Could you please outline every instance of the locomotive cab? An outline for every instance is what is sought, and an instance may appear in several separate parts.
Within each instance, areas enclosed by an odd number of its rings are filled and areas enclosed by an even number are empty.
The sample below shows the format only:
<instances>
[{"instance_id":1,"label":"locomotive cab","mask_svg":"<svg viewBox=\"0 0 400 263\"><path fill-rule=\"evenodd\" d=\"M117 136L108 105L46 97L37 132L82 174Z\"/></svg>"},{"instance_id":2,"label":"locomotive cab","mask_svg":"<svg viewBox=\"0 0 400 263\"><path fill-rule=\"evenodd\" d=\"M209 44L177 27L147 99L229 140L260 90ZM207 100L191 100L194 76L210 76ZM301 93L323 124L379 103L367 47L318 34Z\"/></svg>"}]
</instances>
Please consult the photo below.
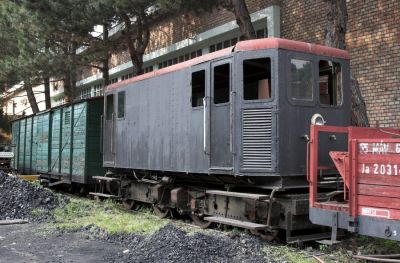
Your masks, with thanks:
<instances>
[{"instance_id":1,"label":"locomotive cab","mask_svg":"<svg viewBox=\"0 0 400 263\"><path fill-rule=\"evenodd\" d=\"M105 93L104 150L104 166L111 168L120 168L152 171L171 172L183 178L188 174L203 177L199 180L216 180L226 184L243 186L247 184L259 187L285 189L306 187L306 151L311 117L318 112L331 125L348 125L350 121L349 68L348 54L344 51L295 41L271 38L238 42L235 47L222 50L128 80L108 86ZM346 145L344 137L325 142L339 145Z\"/></svg>"}]
</instances>

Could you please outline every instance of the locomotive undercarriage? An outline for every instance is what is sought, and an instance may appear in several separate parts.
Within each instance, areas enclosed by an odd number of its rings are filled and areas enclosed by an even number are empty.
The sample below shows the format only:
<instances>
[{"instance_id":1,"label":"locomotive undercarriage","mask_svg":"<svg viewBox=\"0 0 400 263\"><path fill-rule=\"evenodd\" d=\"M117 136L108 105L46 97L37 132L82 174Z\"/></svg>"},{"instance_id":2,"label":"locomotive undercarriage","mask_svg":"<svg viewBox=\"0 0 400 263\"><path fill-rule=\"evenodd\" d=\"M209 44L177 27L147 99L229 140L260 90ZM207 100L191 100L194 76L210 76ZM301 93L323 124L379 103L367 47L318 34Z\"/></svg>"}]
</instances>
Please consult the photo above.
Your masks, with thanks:
<instances>
[{"instance_id":1,"label":"locomotive undercarriage","mask_svg":"<svg viewBox=\"0 0 400 263\"><path fill-rule=\"evenodd\" d=\"M257 187L241 189L235 188L231 185L218 184L214 182L206 184L189 184L183 180L179 180L180 176L173 176L169 174L159 175L155 173L139 173L118 170L107 173L107 178L116 178L111 180L108 179L106 188L111 196L121 199L126 208L132 209L141 204L151 205L158 216L165 217L174 214L191 217L194 223L202 228L206 228L213 224L229 225L246 229L269 240L280 238L285 233L284 239L288 242L298 242L327 237L330 233L321 233L321 228L312 225L308 218L308 194L297 194L281 191L277 188L270 190L257 189Z\"/></svg>"}]
</instances>

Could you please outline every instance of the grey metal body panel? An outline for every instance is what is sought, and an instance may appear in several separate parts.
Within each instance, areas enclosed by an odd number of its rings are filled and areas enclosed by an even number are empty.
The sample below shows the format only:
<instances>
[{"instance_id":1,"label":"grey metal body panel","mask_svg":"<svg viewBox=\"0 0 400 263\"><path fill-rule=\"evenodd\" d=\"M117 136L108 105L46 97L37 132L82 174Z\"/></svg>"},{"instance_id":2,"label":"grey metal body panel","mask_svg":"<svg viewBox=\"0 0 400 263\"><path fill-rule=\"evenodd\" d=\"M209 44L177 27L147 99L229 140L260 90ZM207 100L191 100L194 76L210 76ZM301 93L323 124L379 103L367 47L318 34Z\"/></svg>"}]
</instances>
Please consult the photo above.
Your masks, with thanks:
<instances>
[{"instance_id":1,"label":"grey metal body panel","mask_svg":"<svg viewBox=\"0 0 400 263\"><path fill-rule=\"evenodd\" d=\"M232 97L233 87L232 82L233 78L233 74L231 59L224 59L222 60L210 63L211 69L210 88L209 94L210 94L208 103L209 115L209 122L207 123L210 132L209 136L210 144L210 168L214 170L231 171L233 163L232 146L233 135L231 131L231 128L233 124L233 119L231 115L232 105ZM230 74L229 83L230 81L229 100L227 103L214 104L214 80L216 77L214 74L214 68L220 66L227 64L229 65Z\"/></svg>"},{"instance_id":2,"label":"grey metal body panel","mask_svg":"<svg viewBox=\"0 0 400 263\"><path fill-rule=\"evenodd\" d=\"M124 118L115 118L114 122L115 160L115 167L124 168L149 169L167 171L179 171L204 172L204 168L208 166L207 160L204 158L191 163L191 157L203 154L202 135L203 116L201 112L191 111L190 92L186 85L180 84L189 82L190 68L175 73L173 77L169 75L163 75L142 81L137 85L128 86L117 91L126 91L126 114ZM105 130L105 139L111 139L112 135Z\"/></svg>"},{"instance_id":3,"label":"grey metal body panel","mask_svg":"<svg viewBox=\"0 0 400 263\"><path fill-rule=\"evenodd\" d=\"M306 174L306 152L307 140L302 136L309 135L309 131L311 117L316 113L320 113L326 121L327 125L348 126L350 125L351 108L350 103L351 96L350 89L349 62L341 59L338 59L282 50L279 55L281 76L279 80L279 95L280 99L278 111L279 118L278 120L279 148L278 167L279 173L283 176L298 175L302 175ZM318 76L318 60L324 58L328 60L340 62L342 66L343 90L343 101L341 106L321 106L319 102L319 89L314 87L319 87L318 82L318 78L314 77L313 82L313 99L310 103L295 102L289 98L287 86L289 86L289 69L287 65L292 58L306 59L313 61L313 72L314 76ZM337 141L329 140L328 135L324 135L319 143L321 149L328 149L343 150L347 148L347 139L342 136L337 136ZM327 160L320 160L321 165L327 165L329 154Z\"/></svg>"},{"instance_id":4,"label":"grey metal body panel","mask_svg":"<svg viewBox=\"0 0 400 263\"><path fill-rule=\"evenodd\" d=\"M310 219L312 223L332 227L336 223L338 228L365 235L382 238L398 241L400 241L400 225L399 221L393 220L382 219L373 217L365 216L361 216L356 219L356 224L351 225L348 223L353 223L355 220L349 216L347 212L340 212L316 208L310 208ZM335 217L338 222L333 222L333 221Z\"/></svg>"},{"instance_id":5,"label":"grey metal body panel","mask_svg":"<svg viewBox=\"0 0 400 263\"><path fill-rule=\"evenodd\" d=\"M103 162L104 167L154 170L186 173L221 174L255 177L274 178L275 187L287 188L294 187L285 181L300 185L289 177L301 177L303 181L301 185L306 187L306 151L307 141L302 137L309 134L310 119L314 113L321 113L329 125L348 126L350 121L349 62L343 59L325 58L342 64L343 102L341 106L319 106L319 81L318 60L321 56L278 49L254 51L235 52L231 55L191 67L126 84L115 90L109 91L104 95L126 91L126 104L125 117L120 119L116 118L113 123L114 130L104 128L104 152L110 151L111 139L114 143L115 163ZM243 59L266 58L271 59L271 76L272 98L264 100L244 101L243 96ZM289 62L292 57L309 59L313 64L313 101L307 104L293 103L288 96L288 82ZM231 84L230 103L214 105L212 99L212 67L231 60ZM200 107L193 108L191 104L191 73L200 69L205 69L207 78L206 93L206 108ZM252 142L250 137L258 132L254 125L261 119L267 132L262 133L255 153L249 149ZM347 146L346 139L339 137L335 142L327 137L322 143L336 144L339 149ZM114 111L118 108L115 100ZM212 169L218 166L223 169Z\"/></svg>"}]
</instances>

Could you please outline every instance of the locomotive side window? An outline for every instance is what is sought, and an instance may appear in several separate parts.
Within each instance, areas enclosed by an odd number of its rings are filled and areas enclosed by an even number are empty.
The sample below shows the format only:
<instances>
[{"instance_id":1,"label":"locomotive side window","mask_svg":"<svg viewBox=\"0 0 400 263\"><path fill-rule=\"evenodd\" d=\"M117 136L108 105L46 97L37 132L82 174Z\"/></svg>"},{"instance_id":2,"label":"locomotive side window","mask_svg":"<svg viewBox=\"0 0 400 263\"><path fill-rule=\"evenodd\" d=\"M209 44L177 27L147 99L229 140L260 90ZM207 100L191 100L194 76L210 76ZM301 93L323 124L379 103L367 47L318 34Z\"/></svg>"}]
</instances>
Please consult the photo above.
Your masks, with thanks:
<instances>
[{"instance_id":1,"label":"locomotive side window","mask_svg":"<svg viewBox=\"0 0 400 263\"><path fill-rule=\"evenodd\" d=\"M313 99L313 95L312 93L313 89L312 80L313 82L312 71L312 64L310 61L297 59L292 59L290 66L291 78L290 82L291 86L291 95L292 99L297 100L307 100L309 101Z\"/></svg>"},{"instance_id":2,"label":"locomotive side window","mask_svg":"<svg viewBox=\"0 0 400 263\"><path fill-rule=\"evenodd\" d=\"M341 105L342 101L342 83L341 68L340 64L331 61L321 60L319 63L319 98L321 105L336 106Z\"/></svg>"},{"instance_id":3,"label":"locomotive side window","mask_svg":"<svg viewBox=\"0 0 400 263\"><path fill-rule=\"evenodd\" d=\"M118 108L117 117L119 118L123 118L125 115L125 91L121 91L123 92L118 92Z\"/></svg>"},{"instance_id":4,"label":"locomotive side window","mask_svg":"<svg viewBox=\"0 0 400 263\"><path fill-rule=\"evenodd\" d=\"M192 75L192 95L191 99L192 107L198 107L203 106L203 99L205 96L205 89L206 83L205 74L205 70L200 70L202 71L193 72Z\"/></svg>"},{"instance_id":5,"label":"locomotive side window","mask_svg":"<svg viewBox=\"0 0 400 263\"><path fill-rule=\"evenodd\" d=\"M243 61L243 81L244 85L243 88L243 92L244 100L254 100L271 99L271 60L268 58L261 58L259 59L252 59Z\"/></svg>"},{"instance_id":6,"label":"locomotive side window","mask_svg":"<svg viewBox=\"0 0 400 263\"><path fill-rule=\"evenodd\" d=\"M230 88L230 64L222 64L224 65L216 66L214 69L214 104L219 104L229 102Z\"/></svg>"},{"instance_id":7,"label":"locomotive side window","mask_svg":"<svg viewBox=\"0 0 400 263\"><path fill-rule=\"evenodd\" d=\"M111 95L107 95L106 104L106 120L111 120L112 118L112 116L114 112L114 96L112 93Z\"/></svg>"}]
</instances>

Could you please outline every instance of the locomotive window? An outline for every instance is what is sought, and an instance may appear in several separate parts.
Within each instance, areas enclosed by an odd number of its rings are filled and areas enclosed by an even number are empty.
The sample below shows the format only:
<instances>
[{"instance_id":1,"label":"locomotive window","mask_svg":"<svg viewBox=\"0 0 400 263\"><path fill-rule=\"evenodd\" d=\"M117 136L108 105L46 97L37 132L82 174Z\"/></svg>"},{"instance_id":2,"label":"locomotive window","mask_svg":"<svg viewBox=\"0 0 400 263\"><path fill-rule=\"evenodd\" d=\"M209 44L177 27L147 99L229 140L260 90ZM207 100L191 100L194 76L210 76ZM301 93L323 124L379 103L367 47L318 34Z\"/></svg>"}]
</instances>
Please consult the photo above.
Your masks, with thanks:
<instances>
[{"instance_id":1,"label":"locomotive window","mask_svg":"<svg viewBox=\"0 0 400 263\"><path fill-rule=\"evenodd\" d=\"M121 91L123 92L118 92L118 108L117 117L119 118L123 118L125 115L125 91Z\"/></svg>"},{"instance_id":2,"label":"locomotive window","mask_svg":"<svg viewBox=\"0 0 400 263\"><path fill-rule=\"evenodd\" d=\"M312 81L313 81L312 74L312 65L310 61L296 59L292 59L290 64L291 70L290 68L291 76L291 95L292 99L299 100L313 100L312 92L313 88Z\"/></svg>"},{"instance_id":3,"label":"locomotive window","mask_svg":"<svg viewBox=\"0 0 400 263\"><path fill-rule=\"evenodd\" d=\"M111 120L112 118L112 116L114 112L114 95L112 94L107 96L106 105L106 120Z\"/></svg>"},{"instance_id":4,"label":"locomotive window","mask_svg":"<svg viewBox=\"0 0 400 263\"><path fill-rule=\"evenodd\" d=\"M268 58L262 58L258 59L245 60L243 63L243 84L244 82L243 90L244 100L256 100L267 99L271 98L271 60Z\"/></svg>"},{"instance_id":5,"label":"locomotive window","mask_svg":"<svg viewBox=\"0 0 400 263\"><path fill-rule=\"evenodd\" d=\"M200 70L202 71L193 72L192 75L192 95L191 99L192 107L196 107L203 106L203 99L205 96L205 70Z\"/></svg>"},{"instance_id":6,"label":"locomotive window","mask_svg":"<svg viewBox=\"0 0 400 263\"><path fill-rule=\"evenodd\" d=\"M224 65L216 66L214 69L214 104L217 104L229 102L230 86L230 64L222 64Z\"/></svg>"},{"instance_id":7,"label":"locomotive window","mask_svg":"<svg viewBox=\"0 0 400 263\"><path fill-rule=\"evenodd\" d=\"M331 61L321 60L319 63L319 100L322 105L327 105L334 106L341 105L342 101L342 85L341 68L340 64Z\"/></svg>"}]
</instances>

